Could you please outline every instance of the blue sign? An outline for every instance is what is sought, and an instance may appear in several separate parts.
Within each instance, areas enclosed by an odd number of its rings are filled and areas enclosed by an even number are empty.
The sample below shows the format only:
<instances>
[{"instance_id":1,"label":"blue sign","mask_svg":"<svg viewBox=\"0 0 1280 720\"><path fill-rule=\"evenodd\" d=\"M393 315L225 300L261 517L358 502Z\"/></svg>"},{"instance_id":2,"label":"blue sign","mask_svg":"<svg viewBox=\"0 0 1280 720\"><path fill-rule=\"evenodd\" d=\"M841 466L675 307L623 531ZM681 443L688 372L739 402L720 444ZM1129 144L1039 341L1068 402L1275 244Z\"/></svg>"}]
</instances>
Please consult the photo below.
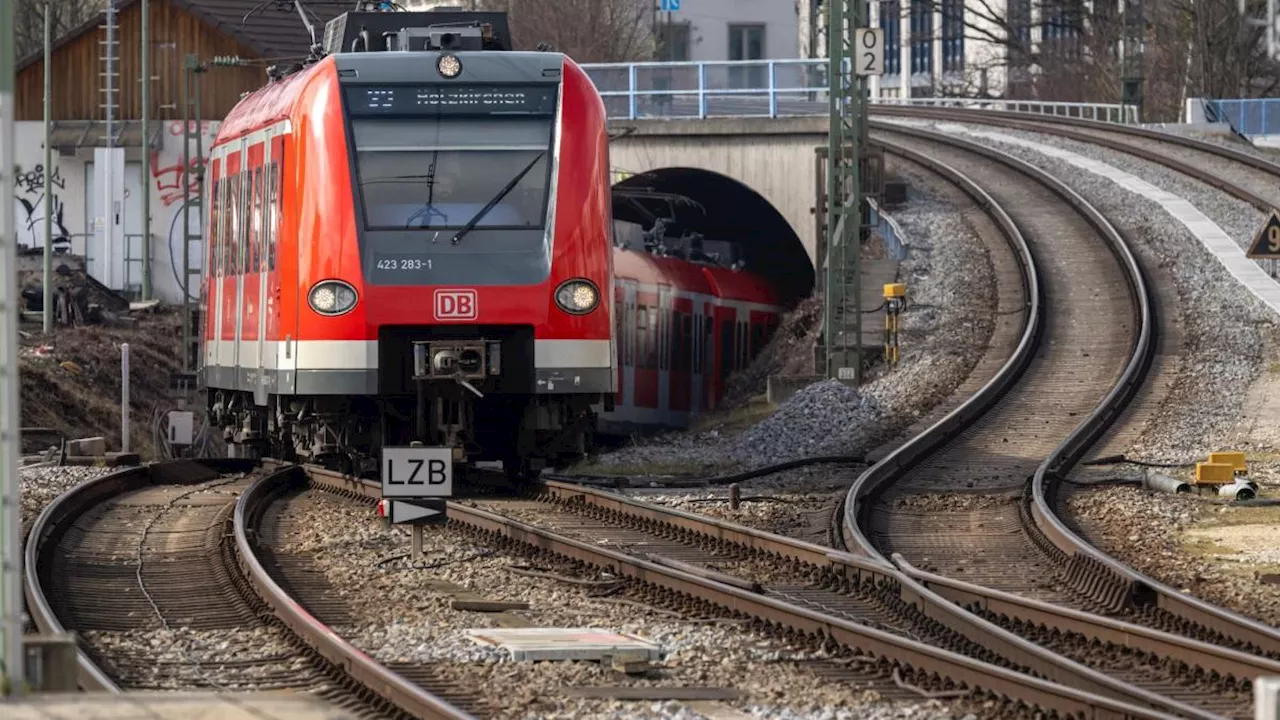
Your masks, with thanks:
<instances>
[{"instance_id":1,"label":"blue sign","mask_svg":"<svg viewBox=\"0 0 1280 720\"><path fill-rule=\"evenodd\" d=\"M661 0L661 11L680 11L681 0Z\"/></svg>"}]
</instances>

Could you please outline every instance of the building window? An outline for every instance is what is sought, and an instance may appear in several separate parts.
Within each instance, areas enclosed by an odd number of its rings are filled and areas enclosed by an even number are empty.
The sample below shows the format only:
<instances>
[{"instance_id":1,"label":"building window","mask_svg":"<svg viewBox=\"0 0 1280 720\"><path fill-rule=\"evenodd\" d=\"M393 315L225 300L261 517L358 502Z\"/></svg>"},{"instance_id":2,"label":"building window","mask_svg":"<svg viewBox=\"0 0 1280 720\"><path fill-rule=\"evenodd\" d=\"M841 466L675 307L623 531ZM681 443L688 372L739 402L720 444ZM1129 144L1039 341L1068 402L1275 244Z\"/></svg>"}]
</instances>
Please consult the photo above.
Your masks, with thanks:
<instances>
[{"instance_id":1,"label":"building window","mask_svg":"<svg viewBox=\"0 0 1280 720\"><path fill-rule=\"evenodd\" d=\"M932 75L933 9L933 4L927 0L911 0L912 74L919 74Z\"/></svg>"},{"instance_id":2,"label":"building window","mask_svg":"<svg viewBox=\"0 0 1280 720\"><path fill-rule=\"evenodd\" d=\"M661 61L682 62L690 61L690 48L691 26L688 22L675 23L671 22L661 22L658 28L659 56Z\"/></svg>"},{"instance_id":3,"label":"building window","mask_svg":"<svg viewBox=\"0 0 1280 720\"><path fill-rule=\"evenodd\" d=\"M942 72L959 72L964 70L964 5L963 0L942 0L941 10L942 32Z\"/></svg>"},{"instance_id":4,"label":"building window","mask_svg":"<svg viewBox=\"0 0 1280 720\"><path fill-rule=\"evenodd\" d=\"M729 61L757 61L764 58L765 50L765 25L729 25ZM729 67L729 81L731 89L764 89L768 87L767 66L763 64L752 64L745 67Z\"/></svg>"},{"instance_id":5,"label":"building window","mask_svg":"<svg viewBox=\"0 0 1280 720\"><path fill-rule=\"evenodd\" d=\"M880 26L884 31L885 57L885 75L891 75L901 74L901 0L889 0L881 5Z\"/></svg>"}]
</instances>

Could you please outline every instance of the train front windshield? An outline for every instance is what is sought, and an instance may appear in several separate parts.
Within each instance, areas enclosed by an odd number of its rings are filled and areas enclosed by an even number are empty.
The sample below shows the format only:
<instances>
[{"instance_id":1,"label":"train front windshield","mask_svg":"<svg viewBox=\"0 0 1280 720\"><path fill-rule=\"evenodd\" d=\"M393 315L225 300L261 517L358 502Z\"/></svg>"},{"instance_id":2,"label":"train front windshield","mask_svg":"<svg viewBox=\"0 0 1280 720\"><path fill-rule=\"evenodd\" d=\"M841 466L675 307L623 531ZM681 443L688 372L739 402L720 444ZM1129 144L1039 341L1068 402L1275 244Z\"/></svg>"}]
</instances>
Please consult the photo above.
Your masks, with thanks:
<instances>
[{"instance_id":1,"label":"train front windshield","mask_svg":"<svg viewBox=\"0 0 1280 720\"><path fill-rule=\"evenodd\" d=\"M541 268L549 269L549 250L546 237L558 85L513 87L423 86L347 87L347 97L362 242L373 283L430 283L447 267L472 277L455 277L451 282L492 283L535 283ZM491 262L475 264L475 255L488 255Z\"/></svg>"}]
</instances>

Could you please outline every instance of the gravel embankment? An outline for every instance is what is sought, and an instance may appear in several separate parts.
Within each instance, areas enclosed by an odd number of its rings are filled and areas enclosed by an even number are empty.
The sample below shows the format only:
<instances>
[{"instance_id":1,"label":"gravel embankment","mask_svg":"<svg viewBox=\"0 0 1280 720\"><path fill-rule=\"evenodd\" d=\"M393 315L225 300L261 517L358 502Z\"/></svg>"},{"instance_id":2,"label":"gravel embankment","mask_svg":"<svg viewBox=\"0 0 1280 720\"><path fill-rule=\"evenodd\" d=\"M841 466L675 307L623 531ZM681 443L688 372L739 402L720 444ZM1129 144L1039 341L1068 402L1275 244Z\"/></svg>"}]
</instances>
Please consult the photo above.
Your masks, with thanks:
<instances>
[{"instance_id":1,"label":"gravel embankment","mask_svg":"<svg viewBox=\"0 0 1280 720\"><path fill-rule=\"evenodd\" d=\"M83 466L29 466L18 469L21 486L21 521L23 528L28 527L48 504L71 488L83 482L101 477L117 470L118 468Z\"/></svg>"},{"instance_id":2,"label":"gravel embankment","mask_svg":"<svg viewBox=\"0 0 1280 720\"><path fill-rule=\"evenodd\" d=\"M367 508L317 492L305 501L293 504L289 513L305 513L304 529L276 551L308 554L344 600L357 624L334 629L382 662L432 662L440 675L480 688L502 688L502 692L487 694L500 704L499 717L694 717L681 703L632 703L566 698L556 689L575 686L627 685L735 687L744 696L731 705L758 717L887 718L948 718L947 706L925 703L888 703L869 690L822 679L798 665L820 655L791 647L728 622L693 622L653 608L587 596L599 588L522 575L511 568L528 565L528 559L471 545L450 529L425 532L425 556L412 567L402 555L408 548L407 531L388 532ZM463 634L466 629L499 626L492 614L451 611L447 595L428 588L430 579L458 584L487 599L529 602L529 611L510 611L544 627L591 627L638 635L661 645L665 656L651 677L631 680L592 662L512 662L504 651L477 644ZM542 567L546 571L563 574L564 568Z\"/></svg>"},{"instance_id":3,"label":"gravel embankment","mask_svg":"<svg viewBox=\"0 0 1280 720\"><path fill-rule=\"evenodd\" d=\"M1076 495L1068 500L1068 508L1093 544L1127 564L1175 588L1271 625L1280 624L1280 585L1273 584L1280 574L1280 535L1277 531L1280 507L1235 507L1196 496L1159 494L1131 487L1113 487Z\"/></svg>"},{"instance_id":4,"label":"gravel embankment","mask_svg":"<svg viewBox=\"0 0 1280 720\"><path fill-rule=\"evenodd\" d=\"M1027 160L1063 180L1103 212L1130 242L1143 261L1159 267L1176 287L1183 346L1169 349L1180 356L1180 368L1166 398L1126 455L1135 459L1160 462L1191 462L1211 451L1230 446L1236 438L1233 430L1245 395L1239 391L1255 377L1263 361L1260 326L1276 324L1276 316L1238 283L1187 229L1153 201L1123 189L1110 180L1032 149L990 138L961 135ZM1243 247L1263 218L1255 209L1218 191L1154 163L1100 148L1040 133L998 130L1002 134L1060 148L1107 163L1189 200ZM981 131L992 131L992 127L966 126Z\"/></svg>"},{"instance_id":5,"label":"gravel embankment","mask_svg":"<svg viewBox=\"0 0 1280 720\"><path fill-rule=\"evenodd\" d=\"M857 391L835 380L815 383L798 392L764 420L742 432L714 430L698 433L669 433L600 457L597 467L583 468L586 473L600 468L637 475L681 466L707 472L763 466L810 455L862 454L905 427L952 393L977 361L992 330L995 289L987 250L963 213L976 211L950 188L945 193L930 186L938 180L907 167L902 173L913 187L910 203L892 213L902 228L907 254L898 275L908 286L908 306L900 320L901 361L895 369L878 368Z\"/></svg>"}]
</instances>

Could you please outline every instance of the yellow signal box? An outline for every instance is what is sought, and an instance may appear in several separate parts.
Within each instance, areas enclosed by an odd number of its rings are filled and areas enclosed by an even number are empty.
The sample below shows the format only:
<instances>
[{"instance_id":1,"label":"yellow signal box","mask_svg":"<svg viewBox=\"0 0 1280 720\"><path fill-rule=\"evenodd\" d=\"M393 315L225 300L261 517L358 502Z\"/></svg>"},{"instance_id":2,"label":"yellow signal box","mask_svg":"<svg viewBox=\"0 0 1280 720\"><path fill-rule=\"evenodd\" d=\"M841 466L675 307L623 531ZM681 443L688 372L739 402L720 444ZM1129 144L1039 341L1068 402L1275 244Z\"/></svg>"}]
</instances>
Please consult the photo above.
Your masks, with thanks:
<instances>
[{"instance_id":1,"label":"yellow signal box","mask_svg":"<svg viewBox=\"0 0 1280 720\"><path fill-rule=\"evenodd\" d=\"M1197 463L1196 469L1195 484L1200 485L1222 485L1234 483L1234 466L1228 463L1210 462Z\"/></svg>"},{"instance_id":2,"label":"yellow signal box","mask_svg":"<svg viewBox=\"0 0 1280 720\"><path fill-rule=\"evenodd\" d=\"M1245 458L1245 453L1236 451L1223 451L1211 453L1208 458L1208 463L1217 463L1232 465L1234 474L1241 475L1247 475L1247 468Z\"/></svg>"}]
</instances>

